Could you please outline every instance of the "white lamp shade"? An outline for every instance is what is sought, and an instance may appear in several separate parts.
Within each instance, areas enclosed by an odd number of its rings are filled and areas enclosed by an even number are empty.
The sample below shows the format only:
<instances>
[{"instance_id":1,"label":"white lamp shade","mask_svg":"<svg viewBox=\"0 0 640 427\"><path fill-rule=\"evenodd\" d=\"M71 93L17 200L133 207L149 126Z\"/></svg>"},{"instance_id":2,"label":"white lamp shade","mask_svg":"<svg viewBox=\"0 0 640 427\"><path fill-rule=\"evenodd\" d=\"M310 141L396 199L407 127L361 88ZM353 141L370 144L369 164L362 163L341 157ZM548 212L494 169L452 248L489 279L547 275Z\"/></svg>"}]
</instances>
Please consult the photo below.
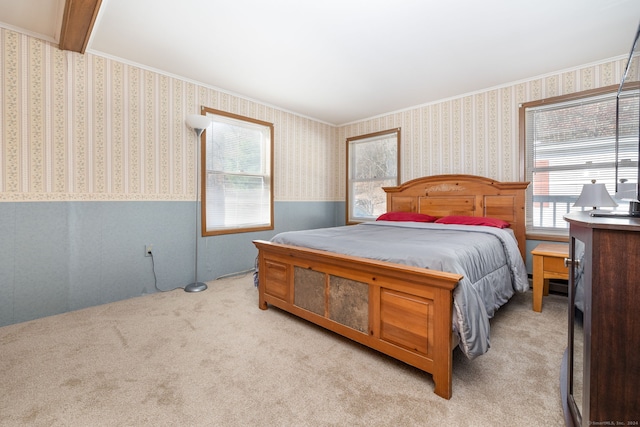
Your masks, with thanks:
<instances>
[{"instance_id":1,"label":"white lamp shade","mask_svg":"<svg viewBox=\"0 0 640 427\"><path fill-rule=\"evenodd\" d=\"M195 114L191 114L186 117L186 121L187 125L195 130L200 133L210 125L212 121L209 117L201 115Z\"/></svg>"},{"instance_id":2,"label":"white lamp shade","mask_svg":"<svg viewBox=\"0 0 640 427\"><path fill-rule=\"evenodd\" d=\"M594 209L598 207L614 207L618 205L609 194L606 189L605 184L592 183L583 185L581 193L574 205L577 207L593 207Z\"/></svg>"}]
</instances>

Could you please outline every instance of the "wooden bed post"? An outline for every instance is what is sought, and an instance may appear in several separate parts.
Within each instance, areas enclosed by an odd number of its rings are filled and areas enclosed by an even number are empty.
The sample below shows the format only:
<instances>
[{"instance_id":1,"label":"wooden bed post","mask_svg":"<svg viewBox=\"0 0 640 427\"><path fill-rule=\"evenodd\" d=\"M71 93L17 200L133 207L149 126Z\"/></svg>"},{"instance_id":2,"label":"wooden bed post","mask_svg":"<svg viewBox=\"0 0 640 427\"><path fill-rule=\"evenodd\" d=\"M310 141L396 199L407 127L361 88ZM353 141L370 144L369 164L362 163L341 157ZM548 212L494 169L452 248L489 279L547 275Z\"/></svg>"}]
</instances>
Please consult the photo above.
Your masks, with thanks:
<instances>
[{"instance_id":1,"label":"wooden bed post","mask_svg":"<svg viewBox=\"0 0 640 427\"><path fill-rule=\"evenodd\" d=\"M441 295L435 299L436 302L435 329L439 334L435 337L434 354L434 368L432 374L435 385L434 392L438 395L447 399L451 399L452 393L453 346L453 340L451 328L451 324L453 304L448 305L446 295ZM437 291L441 293L447 292L441 289ZM446 333L448 329L449 333Z\"/></svg>"}]
</instances>

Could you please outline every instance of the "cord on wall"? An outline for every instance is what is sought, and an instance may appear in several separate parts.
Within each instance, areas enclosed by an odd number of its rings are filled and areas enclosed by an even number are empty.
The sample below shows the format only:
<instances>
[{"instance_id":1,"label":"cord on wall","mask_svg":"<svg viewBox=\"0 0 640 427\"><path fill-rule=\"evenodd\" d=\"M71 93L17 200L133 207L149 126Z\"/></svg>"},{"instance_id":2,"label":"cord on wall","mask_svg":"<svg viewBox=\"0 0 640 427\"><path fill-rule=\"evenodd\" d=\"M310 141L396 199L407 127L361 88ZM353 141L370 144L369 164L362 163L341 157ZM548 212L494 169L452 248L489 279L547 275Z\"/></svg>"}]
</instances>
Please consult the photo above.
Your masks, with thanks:
<instances>
[{"instance_id":1,"label":"cord on wall","mask_svg":"<svg viewBox=\"0 0 640 427\"><path fill-rule=\"evenodd\" d=\"M154 279L154 286L157 291L162 292L169 292L178 289L184 289L181 287L177 287L172 289L166 290L159 289L157 285L157 277L155 269L155 263L153 255L153 253L150 248L149 250L148 248L147 253L149 257L150 255L152 263L152 268Z\"/></svg>"},{"instance_id":2,"label":"cord on wall","mask_svg":"<svg viewBox=\"0 0 640 427\"><path fill-rule=\"evenodd\" d=\"M245 274L254 272L255 270L256 269L253 268L249 269L237 272L227 274L225 275L219 276L214 280L218 280L231 277L239 276Z\"/></svg>"},{"instance_id":3,"label":"cord on wall","mask_svg":"<svg viewBox=\"0 0 640 427\"><path fill-rule=\"evenodd\" d=\"M155 289L159 292L169 292L178 289L183 289L183 287L176 287L172 289L166 290L159 289L157 285L157 277L155 269L155 263L152 250L149 248L146 252L151 258L152 264L152 268L154 279L154 285ZM250 273L255 271L255 268L248 269L238 272L228 274L217 277L215 280L218 280L235 276L239 276L245 274Z\"/></svg>"}]
</instances>

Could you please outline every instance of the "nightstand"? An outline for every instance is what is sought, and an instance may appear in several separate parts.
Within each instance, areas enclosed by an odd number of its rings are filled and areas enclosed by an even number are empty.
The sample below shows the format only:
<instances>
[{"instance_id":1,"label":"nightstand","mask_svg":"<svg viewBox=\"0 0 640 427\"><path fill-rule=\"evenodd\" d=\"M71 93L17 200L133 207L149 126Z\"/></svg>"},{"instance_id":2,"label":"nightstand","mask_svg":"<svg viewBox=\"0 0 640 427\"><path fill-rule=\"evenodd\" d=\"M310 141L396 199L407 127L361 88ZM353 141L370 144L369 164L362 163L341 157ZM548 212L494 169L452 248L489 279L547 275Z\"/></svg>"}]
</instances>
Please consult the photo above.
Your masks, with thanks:
<instances>
[{"instance_id":1,"label":"nightstand","mask_svg":"<svg viewBox=\"0 0 640 427\"><path fill-rule=\"evenodd\" d=\"M549 291L549 279L561 279L568 280L568 267L565 266L564 259L569 257L569 251L568 244L548 243L541 243L535 249L531 251L533 258L533 311L542 312L542 297L548 295Z\"/></svg>"}]
</instances>

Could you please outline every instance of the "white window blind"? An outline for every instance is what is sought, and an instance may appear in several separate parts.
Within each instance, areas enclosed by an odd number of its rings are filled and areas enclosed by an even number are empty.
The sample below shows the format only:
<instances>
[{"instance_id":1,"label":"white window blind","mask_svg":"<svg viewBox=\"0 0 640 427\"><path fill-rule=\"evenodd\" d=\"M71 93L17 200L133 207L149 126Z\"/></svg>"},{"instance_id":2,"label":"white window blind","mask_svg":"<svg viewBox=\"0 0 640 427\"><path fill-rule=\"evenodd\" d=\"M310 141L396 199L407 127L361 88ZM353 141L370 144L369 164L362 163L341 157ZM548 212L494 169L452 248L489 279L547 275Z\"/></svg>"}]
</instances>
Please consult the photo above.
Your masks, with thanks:
<instances>
[{"instance_id":1,"label":"white window blind","mask_svg":"<svg viewBox=\"0 0 640 427\"><path fill-rule=\"evenodd\" d=\"M543 234L566 234L568 227L563 217L567 212L584 209L572 207L583 186L593 180L604 184L611 195L616 194L615 167L617 158L619 169L618 178L631 178L637 171L638 152L637 141L633 144L633 138L620 138L618 158L616 155L616 92L609 93L561 102L525 107L526 175L531 184L528 190L527 203L527 232ZM638 120L638 104L637 97L624 99L622 107L626 112L624 120Z\"/></svg>"},{"instance_id":2,"label":"white window blind","mask_svg":"<svg viewBox=\"0 0 640 427\"><path fill-rule=\"evenodd\" d=\"M272 129L269 125L216 114L207 113L214 123L207 129L205 164L205 232L219 231L234 232L268 228L272 228L271 147Z\"/></svg>"}]
</instances>

